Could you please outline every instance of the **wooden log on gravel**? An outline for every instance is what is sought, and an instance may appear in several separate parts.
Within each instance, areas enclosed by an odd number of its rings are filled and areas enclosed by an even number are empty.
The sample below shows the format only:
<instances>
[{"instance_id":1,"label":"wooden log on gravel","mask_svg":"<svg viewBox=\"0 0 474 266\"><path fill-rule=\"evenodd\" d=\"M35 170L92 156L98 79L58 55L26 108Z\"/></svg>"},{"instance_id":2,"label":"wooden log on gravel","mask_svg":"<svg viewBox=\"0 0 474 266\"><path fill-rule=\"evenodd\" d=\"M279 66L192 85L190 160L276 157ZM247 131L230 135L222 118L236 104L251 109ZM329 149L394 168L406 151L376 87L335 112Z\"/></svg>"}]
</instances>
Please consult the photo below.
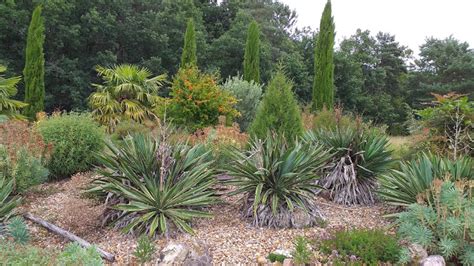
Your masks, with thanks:
<instances>
[{"instance_id":1,"label":"wooden log on gravel","mask_svg":"<svg viewBox=\"0 0 474 266\"><path fill-rule=\"evenodd\" d=\"M77 236L72 233L65 230L61 228L42 219L36 217L29 213L24 213L24 217L29 220L39 224L52 232L57 234L63 236L63 237L76 242L81 246L85 248L91 247L93 245L91 244L85 240ZM114 255L95 246L95 249L98 251L102 258L106 259L108 261L113 262L115 261L115 257Z\"/></svg>"}]
</instances>

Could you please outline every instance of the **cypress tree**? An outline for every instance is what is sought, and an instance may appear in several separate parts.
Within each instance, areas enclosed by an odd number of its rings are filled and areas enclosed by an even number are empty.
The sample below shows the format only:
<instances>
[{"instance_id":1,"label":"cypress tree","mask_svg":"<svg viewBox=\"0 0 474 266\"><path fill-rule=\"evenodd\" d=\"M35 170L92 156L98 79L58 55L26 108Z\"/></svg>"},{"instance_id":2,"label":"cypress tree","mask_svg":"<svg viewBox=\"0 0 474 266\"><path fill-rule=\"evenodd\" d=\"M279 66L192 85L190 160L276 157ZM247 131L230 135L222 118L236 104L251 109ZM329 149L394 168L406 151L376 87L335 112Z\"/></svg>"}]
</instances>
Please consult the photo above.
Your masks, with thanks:
<instances>
[{"instance_id":1,"label":"cypress tree","mask_svg":"<svg viewBox=\"0 0 474 266\"><path fill-rule=\"evenodd\" d=\"M185 34L183 52L182 51L181 62L181 67L186 67L184 66L191 65L195 66L197 65L197 61L196 50L197 49L196 42L196 34L195 29L194 22L192 18L190 18L187 23L187 26Z\"/></svg>"},{"instance_id":2,"label":"cypress tree","mask_svg":"<svg viewBox=\"0 0 474 266\"><path fill-rule=\"evenodd\" d=\"M324 107L331 109L333 108L334 100L334 60L333 62L334 50L335 27L331 11L331 2L328 0L323 12L320 23L320 28L315 47L314 65L315 69L313 88L313 96L312 106L313 110L320 110Z\"/></svg>"},{"instance_id":3,"label":"cypress tree","mask_svg":"<svg viewBox=\"0 0 474 266\"><path fill-rule=\"evenodd\" d=\"M249 130L251 135L260 138L266 138L268 131L270 131L282 134L289 140L293 140L303 132L303 128L301 115L299 107L292 90L292 82L288 79L280 67L277 71L267 86L266 91L258 107L255 119L252 123Z\"/></svg>"},{"instance_id":4,"label":"cypress tree","mask_svg":"<svg viewBox=\"0 0 474 266\"><path fill-rule=\"evenodd\" d=\"M44 110L45 85L44 84L44 62L45 64L43 46L45 37L44 34L44 18L41 16L42 6L38 5L33 12L30 24L28 30L26 49L26 56L25 67L23 71L25 86L25 102L29 105L24 109L24 114L31 119L35 118L36 113Z\"/></svg>"},{"instance_id":5,"label":"cypress tree","mask_svg":"<svg viewBox=\"0 0 474 266\"><path fill-rule=\"evenodd\" d=\"M249 82L253 80L254 82L259 83L260 81L260 73L259 69L260 59L260 42L259 37L260 33L258 25L256 21L252 21L249 26L248 31L246 43L246 47L244 56L243 75L244 80Z\"/></svg>"}]
</instances>

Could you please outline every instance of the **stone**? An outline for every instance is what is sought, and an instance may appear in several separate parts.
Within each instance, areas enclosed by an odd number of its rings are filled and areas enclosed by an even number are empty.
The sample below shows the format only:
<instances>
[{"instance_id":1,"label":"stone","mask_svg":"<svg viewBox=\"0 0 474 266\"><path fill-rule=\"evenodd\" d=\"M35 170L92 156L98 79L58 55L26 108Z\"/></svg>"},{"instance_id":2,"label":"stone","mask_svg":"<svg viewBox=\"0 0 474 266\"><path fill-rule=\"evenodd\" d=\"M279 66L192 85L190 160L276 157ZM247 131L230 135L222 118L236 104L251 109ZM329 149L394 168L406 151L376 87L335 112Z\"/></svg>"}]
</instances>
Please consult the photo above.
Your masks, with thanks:
<instances>
[{"instance_id":1,"label":"stone","mask_svg":"<svg viewBox=\"0 0 474 266\"><path fill-rule=\"evenodd\" d=\"M420 263L421 266L444 266L446 265L445 261L443 257L439 255L431 255L422 260Z\"/></svg>"},{"instance_id":2,"label":"stone","mask_svg":"<svg viewBox=\"0 0 474 266\"><path fill-rule=\"evenodd\" d=\"M266 258L262 256L258 256L257 259L257 261L256 261L258 265L265 265L267 264L267 260Z\"/></svg>"},{"instance_id":3,"label":"stone","mask_svg":"<svg viewBox=\"0 0 474 266\"><path fill-rule=\"evenodd\" d=\"M418 264L423 260L428 257L428 254L426 250L421 245L417 244L410 244L408 247L409 252L410 250L410 254L411 262L414 264Z\"/></svg>"},{"instance_id":4,"label":"stone","mask_svg":"<svg viewBox=\"0 0 474 266\"><path fill-rule=\"evenodd\" d=\"M191 241L186 244L180 244L172 243L168 244L165 248L163 248L160 254L160 262L157 264L160 266L183 265L188 266L201 266L212 265L212 258L209 251L208 246L201 242L197 241Z\"/></svg>"},{"instance_id":5,"label":"stone","mask_svg":"<svg viewBox=\"0 0 474 266\"><path fill-rule=\"evenodd\" d=\"M166 246L162 250L160 254L160 261L157 265L164 266L180 264L183 264L189 252L189 250L186 246L182 244L171 243Z\"/></svg>"},{"instance_id":6,"label":"stone","mask_svg":"<svg viewBox=\"0 0 474 266\"><path fill-rule=\"evenodd\" d=\"M283 266L293 266L293 260L289 258L286 258L283 262Z\"/></svg>"},{"instance_id":7,"label":"stone","mask_svg":"<svg viewBox=\"0 0 474 266\"><path fill-rule=\"evenodd\" d=\"M184 266L201 266L212 265L212 258L210 254L208 246L204 243L199 241L193 241L189 246L189 251L188 255L183 263Z\"/></svg>"},{"instance_id":8,"label":"stone","mask_svg":"<svg viewBox=\"0 0 474 266\"><path fill-rule=\"evenodd\" d=\"M292 258L292 256L291 251L282 249L278 249L273 252L272 253L280 255L283 255L288 258Z\"/></svg>"}]
</instances>

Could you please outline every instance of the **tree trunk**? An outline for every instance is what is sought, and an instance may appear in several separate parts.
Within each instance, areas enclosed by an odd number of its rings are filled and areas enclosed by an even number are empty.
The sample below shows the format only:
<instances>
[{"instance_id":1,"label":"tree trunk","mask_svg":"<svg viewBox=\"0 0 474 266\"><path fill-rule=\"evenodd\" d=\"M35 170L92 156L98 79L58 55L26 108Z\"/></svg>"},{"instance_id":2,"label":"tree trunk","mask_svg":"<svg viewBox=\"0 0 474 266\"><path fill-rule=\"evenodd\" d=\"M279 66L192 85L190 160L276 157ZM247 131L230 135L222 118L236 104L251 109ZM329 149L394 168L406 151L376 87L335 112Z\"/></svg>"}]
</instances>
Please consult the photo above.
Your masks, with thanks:
<instances>
[{"instance_id":1,"label":"tree trunk","mask_svg":"<svg viewBox=\"0 0 474 266\"><path fill-rule=\"evenodd\" d=\"M76 242L81 246L85 248L91 247L93 245L91 244L85 240L61 228L42 219L36 217L29 213L24 213L24 217L29 220L39 224L52 232L60 235L72 241ZM93 247L98 251L102 258L103 258L113 263L115 259L114 255L103 250L96 246Z\"/></svg>"}]
</instances>

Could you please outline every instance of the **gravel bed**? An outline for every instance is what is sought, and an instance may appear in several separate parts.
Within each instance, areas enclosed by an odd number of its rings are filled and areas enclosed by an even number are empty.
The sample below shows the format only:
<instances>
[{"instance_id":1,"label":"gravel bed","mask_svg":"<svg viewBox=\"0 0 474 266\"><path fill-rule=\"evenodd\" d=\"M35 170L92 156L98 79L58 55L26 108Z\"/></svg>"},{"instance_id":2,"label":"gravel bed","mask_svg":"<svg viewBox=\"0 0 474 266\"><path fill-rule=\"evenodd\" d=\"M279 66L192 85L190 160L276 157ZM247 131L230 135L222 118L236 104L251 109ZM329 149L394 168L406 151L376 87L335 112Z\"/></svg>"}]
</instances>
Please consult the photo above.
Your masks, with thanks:
<instances>
[{"instance_id":1,"label":"gravel bed","mask_svg":"<svg viewBox=\"0 0 474 266\"><path fill-rule=\"evenodd\" d=\"M332 203L322 198L317 198L321 208L327 219L327 225L323 228L316 227L300 229L280 229L258 228L253 227L240 217L239 210L241 202L237 196L230 197L222 194L222 203L210 208L214 218L197 220L193 225L195 236L180 234L171 239L163 238L156 240L157 250L161 249L168 241L187 242L196 240L208 245L215 265L228 264L247 264L256 262L257 256L265 256L277 249L284 249L291 250L293 239L297 236L303 236L316 240L330 237L331 233L337 230L349 228L388 228L389 222L381 216L387 211L387 207L382 205L346 207ZM89 173L80 173L65 181L41 185L26 195L19 211L26 211L66 229L94 244L114 254L117 260L116 265L135 264L132 254L136 245L135 237L123 234L119 231L106 227L102 227L99 219L104 207L94 199L85 197L82 193L94 176ZM36 225L29 223L32 234L32 243L37 246L47 248L62 248L67 242L60 237L55 235Z\"/></svg>"}]
</instances>

